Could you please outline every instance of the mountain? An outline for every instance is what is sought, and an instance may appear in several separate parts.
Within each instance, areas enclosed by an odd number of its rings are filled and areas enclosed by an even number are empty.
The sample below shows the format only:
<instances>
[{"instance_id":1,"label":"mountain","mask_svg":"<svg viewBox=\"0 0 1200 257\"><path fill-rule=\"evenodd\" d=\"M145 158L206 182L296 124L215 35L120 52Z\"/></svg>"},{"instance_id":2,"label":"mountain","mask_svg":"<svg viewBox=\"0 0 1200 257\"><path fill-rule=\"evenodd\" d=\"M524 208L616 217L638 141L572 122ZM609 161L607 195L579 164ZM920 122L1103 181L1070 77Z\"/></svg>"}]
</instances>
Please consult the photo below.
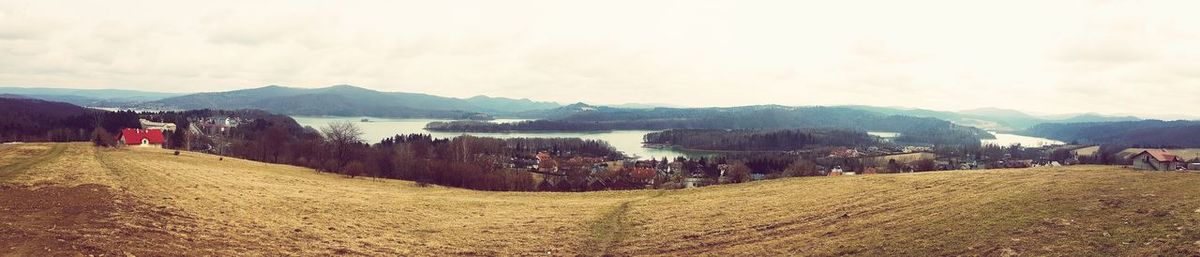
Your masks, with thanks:
<instances>
[{"instance_id":1,"label":"mountain","mask_svg":"<svg viewBox=\"0 0 1200 257\"><path fill-rule=\"evenodd\" d=\"M1037 125L1018 133L1026 135L1049 138L1066 142L1075 141L1085 144L1104 144L1128 146L1153 147L1200 147L1200 121L1184 121L1140 120L1138 121L1095 122L1069 123L1047 123Z\"/></svg>"},{"instance_id":2,"label":"mountain","mask_svg":"<svg viewBox=\"0 0 1200 257\"><path fill-rule=\"evenodd\" d=\"M618 110L622 108L617 108L601 106L595 106L580 102L552 109L537 110L533 110L516 113L515 116L519 117L530 118L555 119L560 119L572 116L581 113L604 109L605 110Z\"/></svg>"},{"instance_id":3,"label":"mountain","mask_svg":"<svg viewBox=\"0 0 1200 257\"><path fill-rule=\"evenodd\" d=\"M665 108L681 108L681 106L671 104L657 103L626 103L622 104L609 104L604 106L616 108L642 109Z\"/></svg>"},{"instance_id":4,"label":"mountain","mask_svg":"<svg viewBox=\"0 0 1200 257\"><path fill-rule=\"evenodd\" d=\"M38 99L24 97L20 95L4 94L0 94L0 109L5 110L5 114L2 118L6 121L21 120L35 118L59 118L85 114L98 111L98 110L86 108L68 103L49 101Z\"/></svg>"},{"instance_id":5,"label":"mountain","mask_svg":"<svg viewBox=\"0 0 1200 257\"><path fill-rule=\"evenodd\" d=\"M517 113L538 110L544 110L558 108L563 105L553 102L540 102L527 99L515 99L499 97L490 97L481 95L465 99L469 103L473 105L495 113Z\"/></svg>"},{"instance_id":6,"label":"mountain","mask_svg":"<svg viewBox=\"0 0 1200 257\"><path fill-rule=\"evenodd\" d=\"M181 93L171 93L113 89L78 89L56 88L18 87L0 87L0 94L11 94L24 96L30 98L69 103L82 106L109 107L113 107L158 100L165 98L182 95Z\"/></svg>"},{"instance_id":7,"label":"mountain","mask_svg":"<svg viewBox=\"0 0 1200 257\"><path fill-rule=\"evenodd\" d=\"M882 107L853 105L844 107L872 111L887 114L937 118L953 122L962 125L976 127L988 130L1009 132L1023 130L1039 124L1048 123L1104 122L1117 121L1135 121L1141 119L1131 116L1108 116L1094 113L1058 115L1037 116L1014 110L997 108L983 108L959 111L957 112L895 107Z\"/></svg>"},{"instance_id":8,"label":"mountain","mask_svg":"<svg viewBox=\"0 0 1200 257\"><path fill-rule=\"evenodd\" d=\"M413 118L486 119L492 116L510 116L516 113L544 108L558 107L557 103L537 102L526 99L515 99L480 96L464 99L437 96L425 94L397 92L384 92L347 85L340 85L322 88L297 88L273 85L258 88L221 92L201 93L179 96L141 104L140 107L150 108L197 109L241 109L246 108L266 110L275 113L290 115L372 116L376 117Z\"/></svg>"}]
</instances>

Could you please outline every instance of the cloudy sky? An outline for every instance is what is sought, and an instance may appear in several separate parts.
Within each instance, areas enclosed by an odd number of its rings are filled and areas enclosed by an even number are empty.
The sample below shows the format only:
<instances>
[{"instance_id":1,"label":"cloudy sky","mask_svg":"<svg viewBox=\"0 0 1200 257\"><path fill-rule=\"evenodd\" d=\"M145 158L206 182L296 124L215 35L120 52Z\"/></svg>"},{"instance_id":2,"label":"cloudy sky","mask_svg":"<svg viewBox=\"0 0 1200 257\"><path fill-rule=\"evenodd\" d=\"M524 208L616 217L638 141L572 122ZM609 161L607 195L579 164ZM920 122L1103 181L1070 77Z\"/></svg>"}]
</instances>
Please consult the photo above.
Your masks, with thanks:
<instances>
[{"instance_id":1,"label":"cloudy sky","mask_svg":"<svg viewBox=\"0 0 1200 257\"><path fill-rule=\"evenodd\" d=\"M1200 1L576 1L29 1L0 0L0 85L87 88L117 88L178 92L221 91L274 84L299 87L351 84L383 91L418 92L457 97L485 95L565 102L614 103L640 102L695 106L726 106L755 104L822 105L855 104L958 110L985 107L1009 108L1038 113L1126 113L1165 118L1195 116L1200 105Z\"/></svg>"}]
</instances>

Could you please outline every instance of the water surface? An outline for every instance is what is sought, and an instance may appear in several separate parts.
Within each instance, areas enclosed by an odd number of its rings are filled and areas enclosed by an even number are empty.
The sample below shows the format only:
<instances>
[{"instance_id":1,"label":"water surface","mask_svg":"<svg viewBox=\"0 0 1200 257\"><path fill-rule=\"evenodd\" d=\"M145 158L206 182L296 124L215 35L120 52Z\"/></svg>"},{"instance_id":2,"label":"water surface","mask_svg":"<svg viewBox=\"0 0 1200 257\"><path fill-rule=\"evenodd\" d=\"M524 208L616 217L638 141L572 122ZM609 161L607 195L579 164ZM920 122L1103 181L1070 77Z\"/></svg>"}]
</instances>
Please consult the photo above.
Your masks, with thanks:
<instances>
[{"instance_id":1,"label":"water surface","mask_svg":"<svg viewBox=\"0 0 1200 257\"><path fill-rule=\"evenodd\" d=\"M502 133L462 132L442 132L425 130L425 125L430 122L441 121L449 121L440 119L397 119L362 117L333 117L291 116L303 126L310 126L317 129L335 121L346 121L353 122L364 131L363 138L365 142L376 143L383 139L399 134L429 134L436 138L450 138L466 134L481 137L504 138L579 138L605 141L628 156L635 157L660 159L664 157L672 159L678 156L688 156L685 152L672 149L664 149L643 147L642 141L645 134L657 131L637 130L630 130L595 132L524 132ZM522 121L521 119L499 119L491 121L500 123ZM362 122L361 119L368 119L368 122Z\"/></svg>"}]
</instances>

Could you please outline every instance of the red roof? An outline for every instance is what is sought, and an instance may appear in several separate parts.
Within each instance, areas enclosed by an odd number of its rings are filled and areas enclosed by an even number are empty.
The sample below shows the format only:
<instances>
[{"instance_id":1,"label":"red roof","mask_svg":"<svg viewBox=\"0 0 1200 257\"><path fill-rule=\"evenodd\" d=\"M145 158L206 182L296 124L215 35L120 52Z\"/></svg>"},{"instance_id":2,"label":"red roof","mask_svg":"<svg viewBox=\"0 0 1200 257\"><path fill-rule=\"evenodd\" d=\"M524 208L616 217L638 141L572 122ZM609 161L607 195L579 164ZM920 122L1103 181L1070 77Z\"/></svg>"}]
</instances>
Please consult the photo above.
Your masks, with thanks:
<instances>
[{"instance_id":1,"label":"red roof","mask_svg":"<svg viewBox=\"0 0 1200 257\"><path fill-rule=\"evenodd\" d=\"M656 176L657 172L653 169L645 168L635 168L630 171L631 177L636 180L644 181L647 180L652 179Z\"/></svg>"},{"instance_id":2,"label":"red roof","mask_svg":"<svg viewBox=\"0 0 1200 257\"><path fill-rule=\"evenodd\" d=\"M1182 161L1180 158L1172 154L1168 151L1164 149L1152 149L1150 150L1146 150L1138 154L1139 155L1144 154L1148 154L1155 159L1160 162Z\"/></svg>"},{"instance_id":3,"label":"red roof","mask_svg":"<svg viewBox=\"0 0 1200 257\"><path fill-rule=\"evenodd\" d=\"M126 145L139 145L142 143L142 139L147 139L149 144L163 144L164 140L164 137L160 129L146 129L126 128L122 130L120 138L124 139Z\"/></svg>"}]
</instances>

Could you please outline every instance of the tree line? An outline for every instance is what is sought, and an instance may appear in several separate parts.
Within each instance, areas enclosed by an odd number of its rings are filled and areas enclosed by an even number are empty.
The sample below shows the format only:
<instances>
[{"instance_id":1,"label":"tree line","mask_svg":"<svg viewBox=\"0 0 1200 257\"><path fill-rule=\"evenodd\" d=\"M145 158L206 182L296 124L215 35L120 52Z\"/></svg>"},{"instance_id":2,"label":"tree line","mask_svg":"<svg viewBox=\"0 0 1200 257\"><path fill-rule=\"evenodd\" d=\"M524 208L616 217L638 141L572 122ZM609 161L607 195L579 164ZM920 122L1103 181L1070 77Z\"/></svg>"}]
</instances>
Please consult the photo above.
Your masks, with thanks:
<instances>
[{"instance_id":1,"label":"tree line","mask_svg":"<svg viewBox=\"0 0 1200 257\"><path fill-rule=\"evenodd\" d=\"M674 129L658 132L649 133L644 136L644 143L669 145L698 150L747 151L787 151L826 146L847 146L851 147L881 145L880 140L864 132L858 131L831 129L793 129L771 130L748 129L728 130L700 129Z\"/></svg>"},{"instance_id":2,"label":"tree line","mask_svg":"<svg viewBox=\"0 0 1200 257\"><path fill-rule=\"evenodd\" d=\"M111 112L80 107L71 104L22 98L0 97L0 110L4 110L0 117L0 142L20 141L25 142L52 142L89 141L95 138L100 138L109 141L115 141L115 136L122 128L131 127L140 127L137 113L130 111Z\"/></svg>"},{"instance_id":3,"label":"tree line","mask_svg":"<svg viewBox=\"0 0 1200 257\"><path fill-rule=\"evenodd\" d=\"M895 140L902 142L935 145L978 146L980 139L995 137L985 131L976 128L956 125L944 120L896 115L884 115L873 112L848 108L822 107L747 106L727 108L692 108L688 109L666 108L643 109L599 108L556 118L506 123L468 121L432 122L427 125L426 129L438 131L476 132L537 131L586 131L631 130L702 129L831 129L898 132L902 135Z\"/></svg>"}]
</instances>

